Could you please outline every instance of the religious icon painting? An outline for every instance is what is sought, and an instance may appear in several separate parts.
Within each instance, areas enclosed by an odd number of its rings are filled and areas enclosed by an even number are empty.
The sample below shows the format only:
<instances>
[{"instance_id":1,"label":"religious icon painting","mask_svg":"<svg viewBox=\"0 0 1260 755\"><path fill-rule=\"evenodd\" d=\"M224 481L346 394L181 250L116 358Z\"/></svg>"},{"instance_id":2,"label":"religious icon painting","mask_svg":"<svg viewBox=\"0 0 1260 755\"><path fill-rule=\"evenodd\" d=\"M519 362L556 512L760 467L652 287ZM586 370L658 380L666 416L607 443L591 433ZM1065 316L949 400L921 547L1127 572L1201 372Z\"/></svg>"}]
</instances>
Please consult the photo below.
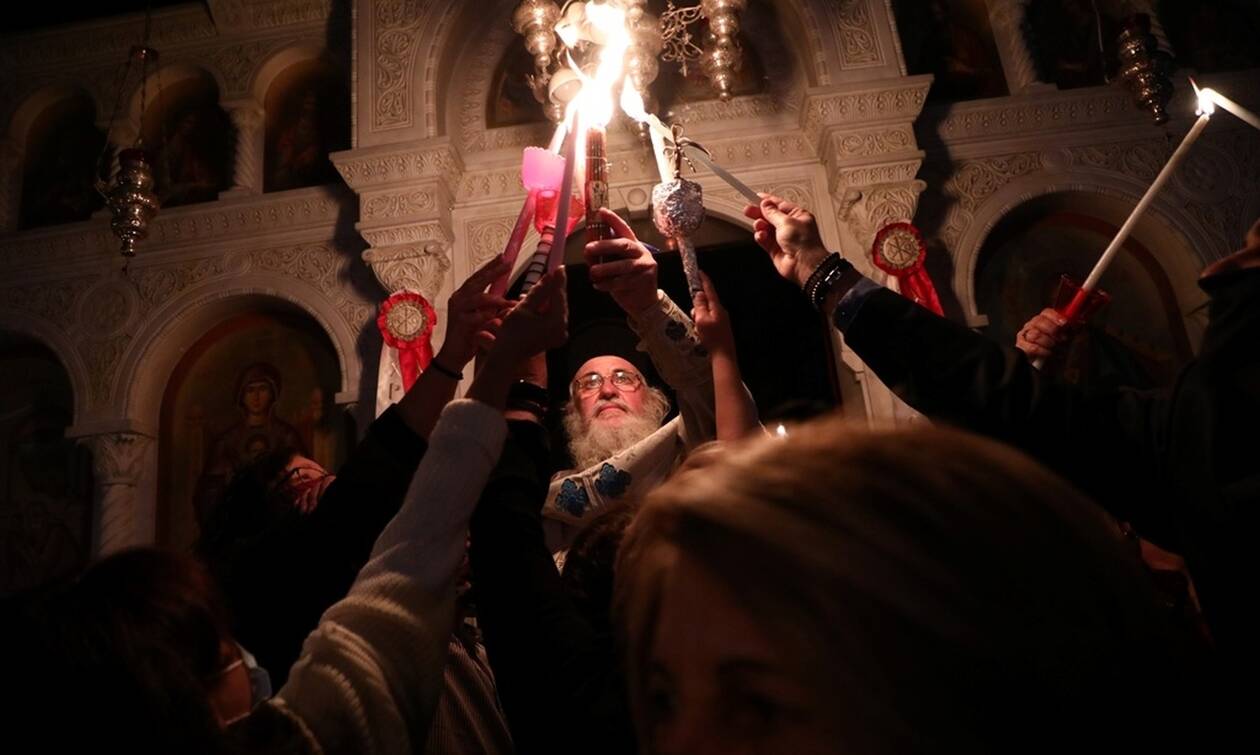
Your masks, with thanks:
<instances>
[{"instance_id":1,"label":"religious icon painting","mask_svg":"<svg viewBox=\"0 0 1260 755\"><path fill-rule=\"evenodd\" d=\"M274 452L295 451L333 472L343 461L352 433L344 413L336 409L332 400L340 386L338 362L329 339L308 316L286 313L252 313L237 316L211 329L188 350L170 379L163 402L160 466L159 540L175 547L190 546L236 473Z\"/></svg>"}]
</instances>

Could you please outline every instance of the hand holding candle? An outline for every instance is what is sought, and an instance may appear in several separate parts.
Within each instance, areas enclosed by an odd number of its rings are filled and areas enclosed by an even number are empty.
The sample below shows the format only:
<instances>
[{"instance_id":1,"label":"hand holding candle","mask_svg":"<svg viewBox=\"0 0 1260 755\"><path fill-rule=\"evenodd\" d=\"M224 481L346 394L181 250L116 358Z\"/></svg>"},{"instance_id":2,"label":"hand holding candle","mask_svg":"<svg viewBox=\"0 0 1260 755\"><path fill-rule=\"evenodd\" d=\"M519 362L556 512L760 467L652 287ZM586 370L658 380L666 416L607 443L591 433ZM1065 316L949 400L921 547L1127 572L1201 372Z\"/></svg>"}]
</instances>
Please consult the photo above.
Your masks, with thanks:
<instances>
[{"instance_id":1,"label":"hand holding candle","mask_svg":"<svg viewBox=\"0 0 1260 755\"><path fill-rule=\"evenodd\" d=\"M1191 147L1207 126L1215 109L1215 102L1207 93L1211 90L1201 90L1199 98L1199 110L1201 114L1145 193L1100 258L1086 280L1068 304L1060 312L1067 321L1075 322L1090 301L1090 295L1115 257L1159 192L1188 155ZM1033 361L1033 367L1040 369L1044 364L1045 359L1039 358Z\"/></svg>"}]
</instances>

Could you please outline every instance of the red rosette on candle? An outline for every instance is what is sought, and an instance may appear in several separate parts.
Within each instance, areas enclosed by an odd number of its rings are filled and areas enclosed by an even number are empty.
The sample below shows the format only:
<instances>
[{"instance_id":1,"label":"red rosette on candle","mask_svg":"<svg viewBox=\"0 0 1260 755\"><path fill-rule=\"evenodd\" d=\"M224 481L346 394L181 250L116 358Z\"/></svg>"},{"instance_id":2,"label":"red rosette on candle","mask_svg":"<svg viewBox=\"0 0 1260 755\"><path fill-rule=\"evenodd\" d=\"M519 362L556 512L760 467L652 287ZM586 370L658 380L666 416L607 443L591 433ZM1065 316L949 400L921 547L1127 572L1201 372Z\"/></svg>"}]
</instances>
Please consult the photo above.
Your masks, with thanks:
<instances>
[{"instance_id":1,"label":"red rosette on candle","mask_svg":"<svg viewBox=\"0 0 1260 755\"><path fill-rule=\"evenodd\" d=\"M939 315L944 315L936 290L924 268L927 250L920 231L912 224L907 222L895 222L887 225L877 233L872 248L872 259L877 268L897 278L902 295Z\"/></svg>"},{"instance_id":2,"label":"red rosette on candle","mask_svg":"<svg viewBox=\"0 0 1260 755\"><path fill-rule=\"evenodd\" d=\"M421 372L429 365L433 356L430 338L437 321L435 310L422 295L410 291L401 291L392 295L381 305L377 320L378 328L385 343L398 351L405 391L410 389Z\"/></svg>"}]
</instances>

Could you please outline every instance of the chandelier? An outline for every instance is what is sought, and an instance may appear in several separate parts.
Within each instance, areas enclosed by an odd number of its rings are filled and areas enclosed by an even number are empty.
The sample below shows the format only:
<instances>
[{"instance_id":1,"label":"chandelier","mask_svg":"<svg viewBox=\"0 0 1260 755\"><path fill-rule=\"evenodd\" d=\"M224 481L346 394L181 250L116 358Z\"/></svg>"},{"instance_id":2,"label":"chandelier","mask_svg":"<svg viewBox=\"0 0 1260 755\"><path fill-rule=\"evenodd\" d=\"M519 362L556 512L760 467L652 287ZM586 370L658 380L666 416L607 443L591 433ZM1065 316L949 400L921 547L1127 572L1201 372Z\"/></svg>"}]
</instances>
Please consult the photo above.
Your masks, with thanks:
<instances>
[{"instance_id":1,"label":"chandelier","mask_svg":"<svg viewBox=\"0 0 1260 755\"><path fill-rule=\"evenodd\" d=\"M143 136L144 117L148 103L147 88L150 68L157 66L158 52L149 45L151 26L151 14L146 12L143 43L132 47L125 67L120 77L115 102L104 149L97 167L97 187L111 213L111 230L121 243L120 252L127 260L135 255L137 244L148 236L150 222L161 206L155 193L154 164L152 152L145 147ZM140 90L140 122L134 142L117 153L118 165L107 181L98 177L108 174L104 163L109 155L112 133L117 120L119 108L133 84L132 71L134 66L138 71Z\"/></svg>"},{"instance_id":2,"label":"chandelier","mask_svg":"<svg viewBox=\"0 0 1260 755\"><path fill-rule=\"evenodd\" d=\"M746 8L747 0L702 0L696 5L678 7L670 0L659 18L647 11L647 0L594 0L587 2L569 0L559 7L554 0L522 0L512 16L513 29L524 37L526 49L534 57L535 71L530 77L530 85L550 120L559 123L564 119L565 108L594 66L594 50L605 43L597 17L611 7L623 13L630 39L625 51L624 72L637 91L645 93L651 110L649 87L659 72L660 61L677 63L685 76L689 66L698 64L721 101L730 100L743 59L738 37L741 12Z\"/></svg>"}]
</instances>

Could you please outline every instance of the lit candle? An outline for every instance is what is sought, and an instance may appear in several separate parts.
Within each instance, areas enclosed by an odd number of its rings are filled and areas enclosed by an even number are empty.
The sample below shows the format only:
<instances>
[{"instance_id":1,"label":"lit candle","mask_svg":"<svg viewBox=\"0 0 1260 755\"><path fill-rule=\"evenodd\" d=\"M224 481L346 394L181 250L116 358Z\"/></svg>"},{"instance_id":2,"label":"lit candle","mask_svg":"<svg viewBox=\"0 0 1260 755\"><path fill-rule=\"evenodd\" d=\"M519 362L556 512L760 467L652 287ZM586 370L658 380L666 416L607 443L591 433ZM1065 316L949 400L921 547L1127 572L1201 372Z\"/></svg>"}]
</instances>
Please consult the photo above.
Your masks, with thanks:
<instances>
[{"instance_id":1,"label":"lit candle","mask_svg":"<svg viewBox=\"0 0 1260 755\"><path fill-rule=\"evenodd\" d=\"M1260 131L1260 117L1213 89L1206 88L1199 91L1200 96L1208 98L1216 105L1227 111Z\"/></svg>"},{"instance_id":2,"label":"lit candle","mask_svg":"<svg viewBox=\"0 0 1260 755\"><path fill-rule=\"evenodd\" d=\"M1140 200L1101 256L1084 283L1061 313L1070 322L1077 319L1088 303L1090 294L1097 285L1120 249L1157 195L1189 153L1190 148L1206 128L1214 111L1214 100L1203 89L1199 99L1199 117ZM1044 365L1044 359L1039 358L1033 361L1033 366L1039 369Z\"/></svg>"},{"instance_id":3,"label":"lit candle","mask_svg":"<svg viewBox=\"0 0 1260 755\"><path fill-rule=\"evenodd\" d=\"M606 130L599 126L593 126L586 130L585 170L586 239L587 243L613 238L612 230L599 214L599 209L608 205L608 164L606 156Z\"/></svg>"},{"instance_id":4,"label":"lit candle","mask_svg":"<svg viewBox=\"0 0 1260 755\"><path fill-rule=\"evenodd\" d=\"M647 124L661 183L670 181L674 176L674 171L666 154L665 143L668 138L672 143L672 133L657 117L646 112L642 97L634 87L627 84L623 86L621 98L621 109L637 122Z\"/></svg>"},{"instance_id":5,"label":"lit candle","mask_svg":"<svg viewBox=\"0 0 1260 755\"><path fill-rule=\"evenodd\" d=\"M563 257L569 228L570 198L572 192L576 146L579 128L570 129L564 147L565 167L558 197L554 237L548 261L547 272L557 269Z\"/></svg>"},{"instance_id":6,"label":"lit candle","mask_svg":"<svg viewBox=\"0 0 1260 755\"><path fill-rule=\"evenodd\" d=\"M508 288L510 272L514 267L523 241L536 210L539 192L545 190L553 192L557 190L563 174L563 159L551 149L545 150L535 147L528 147L523 151L521 180L527 191L526 197L502 255L508 263L508 270L496 280L490 290L491 294L503 296ZM557 136L562 139L564 126L557 128Z\"/></svg>"}]
</instances>

